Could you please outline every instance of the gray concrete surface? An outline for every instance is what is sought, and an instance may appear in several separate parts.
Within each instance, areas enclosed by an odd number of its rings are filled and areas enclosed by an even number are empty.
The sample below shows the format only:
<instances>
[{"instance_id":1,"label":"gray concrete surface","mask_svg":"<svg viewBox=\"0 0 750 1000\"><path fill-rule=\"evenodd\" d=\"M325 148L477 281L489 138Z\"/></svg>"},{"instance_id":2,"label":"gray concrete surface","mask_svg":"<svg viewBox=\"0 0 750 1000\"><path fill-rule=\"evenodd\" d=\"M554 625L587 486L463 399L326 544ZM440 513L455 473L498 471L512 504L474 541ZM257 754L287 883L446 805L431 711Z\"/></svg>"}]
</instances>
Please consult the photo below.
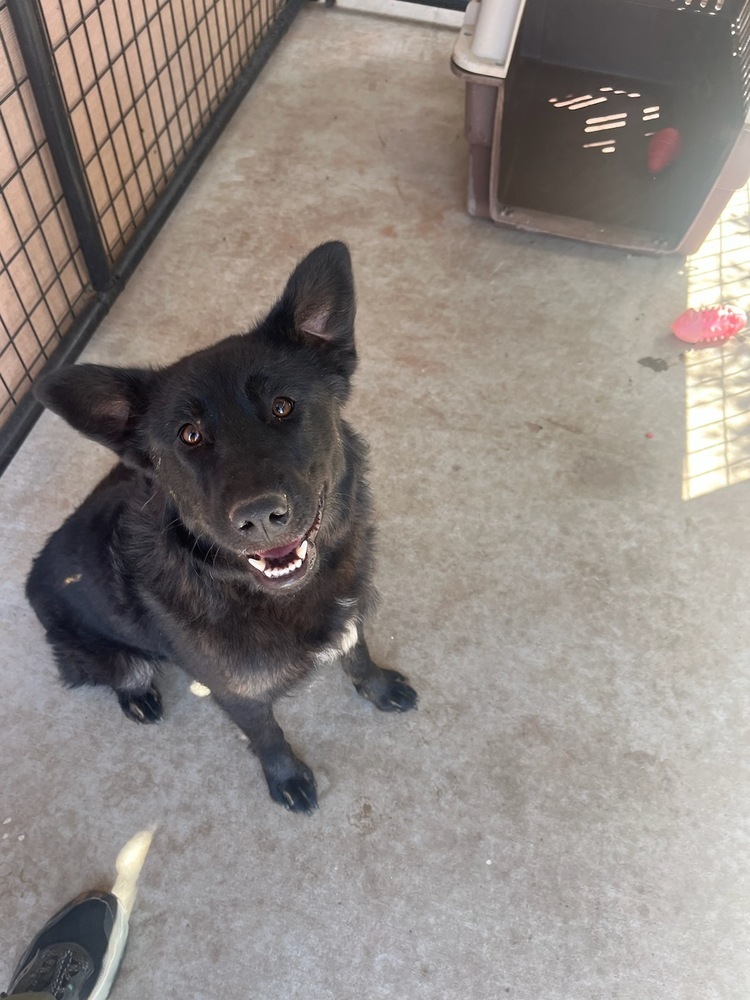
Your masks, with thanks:
<instances>
[{"instance_id":1,"label":"gray concrete surface","mask_svg":"<svg viewBox=\"0 0 750 1000\"><path fill-rule=\"evenodd\" d=\"M128 951L113 998L316 1000L744 1000L748 995L748 599L750 579L746 432L750 343L743 337L707 352L684 354L667 327L714 264L649 259L501 230L466 217L462 89L447 68L453 36L443 29L313 8L299 18L86 353L87 360L162 363L241 328L270 304L297 258L328 237L350 242L358 278L361 367L349 417L371 439L380 535L378 582L384 599L370 637L381 661L406 671L421 693L420 711L407 718L384 717L358 698L336 668L328 668L278 709L282 724L321 782L321 809L313 818L292 816L275 806L234 728L175 668L164 672L165 723L145 730L126 720L110 693L63 690L21 587L31 556L110 464L110 455L45 414L0 483L3 638L0 824L0 987L31 933L57 906L86 886L112 884L117 854L138 831L157 828L140 877ZM682 478L700 453L714 460L695 491ZM747 260L733 264L733 295L747 295Z\"/></svg>"}]
</instances>

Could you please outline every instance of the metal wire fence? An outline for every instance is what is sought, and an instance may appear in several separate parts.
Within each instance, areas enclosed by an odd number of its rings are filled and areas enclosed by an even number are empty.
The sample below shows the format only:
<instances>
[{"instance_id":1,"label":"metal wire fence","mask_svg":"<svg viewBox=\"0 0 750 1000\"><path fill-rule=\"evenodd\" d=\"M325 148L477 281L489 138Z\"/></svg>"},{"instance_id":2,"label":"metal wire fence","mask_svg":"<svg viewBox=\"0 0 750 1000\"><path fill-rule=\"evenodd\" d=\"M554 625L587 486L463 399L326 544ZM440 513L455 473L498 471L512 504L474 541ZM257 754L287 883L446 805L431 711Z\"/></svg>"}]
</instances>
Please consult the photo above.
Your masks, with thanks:
<instances>
[{"instance_id":1,"label":"metal wire fence","mask_svg":"<svg viewBox=\"0 0 750 1000\"><path fill-rule=\"evenodd\" d=\"M40 410L27 391L42 368L73 358L103 316L300 6L300 0L75 0L0 0L0 470L4 468Z\"/></svg>"},{"instance_id":2,"label":"metal wire fence","mask_svg":"<svg viewBox=\"0 0 750 1000\"><path fill-rule=\"evenodd\" d=\"M125 5L119 0L75 0L61 7L62 16L48 26L51 46L91 197L100 222L104 243L111 260L116 260L185 155L205 127L284 4L282 0L240 0L218 3L207 0L133 0Z\"/></svg>"}]
</instances>

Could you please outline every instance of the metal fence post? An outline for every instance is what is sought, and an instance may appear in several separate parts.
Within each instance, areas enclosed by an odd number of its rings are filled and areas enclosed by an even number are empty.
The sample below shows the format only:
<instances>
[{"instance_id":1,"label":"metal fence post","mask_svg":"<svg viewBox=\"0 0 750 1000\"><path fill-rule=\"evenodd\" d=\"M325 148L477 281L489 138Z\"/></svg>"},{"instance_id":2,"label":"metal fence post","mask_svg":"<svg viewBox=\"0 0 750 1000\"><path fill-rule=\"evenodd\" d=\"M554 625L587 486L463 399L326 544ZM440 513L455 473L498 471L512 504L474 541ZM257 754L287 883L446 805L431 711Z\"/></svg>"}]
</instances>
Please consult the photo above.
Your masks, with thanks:
<instances>
[{"instance_id":1,"label":"metal fence post","mask_svg":"<svg viewBox=\"0 0 750 1000\"><path fill-rule=\"evenodd\" d=\"M51 154L93 288L97 291L105 291L112 285L112 271L91 200L75 138L72 130L57 71L38 0L6 0L8 9Z\"/></svg>"}]
</instances>

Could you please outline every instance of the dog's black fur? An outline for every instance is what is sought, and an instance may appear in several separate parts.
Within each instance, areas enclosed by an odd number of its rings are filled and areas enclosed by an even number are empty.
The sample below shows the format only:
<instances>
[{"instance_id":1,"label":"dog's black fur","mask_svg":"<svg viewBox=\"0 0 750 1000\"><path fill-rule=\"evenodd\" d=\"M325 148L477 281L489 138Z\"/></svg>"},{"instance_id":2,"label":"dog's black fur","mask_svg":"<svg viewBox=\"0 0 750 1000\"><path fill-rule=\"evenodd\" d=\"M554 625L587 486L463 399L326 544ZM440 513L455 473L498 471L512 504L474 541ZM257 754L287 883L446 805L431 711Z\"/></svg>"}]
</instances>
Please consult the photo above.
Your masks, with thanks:
<instances>
[{"instance_id":1,"label":"dog's black fur","mask_svg":"<svg viewBox=\"0 0 750 1000\"><path fill-rule=\"evenodd\" d=\"M36 391L42 402L87 436L113 449L122 460L52 537L32 566L26 594L47 631L63 680L69 685L102 684L112 686L126 715L140 722L158 722L163 712L154 677L158 661L173 660L200 682L247 736L262 765L272 798L295 811L309 812L317 805L314 775L293 753L272 713L272 702L323 661L339 657L358 691L384 710L406 711L416 705L416 694L402 675L373 664L362 632L373 603L373 525L364 442L341 417L355 367L353 283L348 249L339 242L320 246L299 264L267 318L247 334L234 336L160 370L119 369L83 363L43 377Z\"/></svg>"}]
</instances>

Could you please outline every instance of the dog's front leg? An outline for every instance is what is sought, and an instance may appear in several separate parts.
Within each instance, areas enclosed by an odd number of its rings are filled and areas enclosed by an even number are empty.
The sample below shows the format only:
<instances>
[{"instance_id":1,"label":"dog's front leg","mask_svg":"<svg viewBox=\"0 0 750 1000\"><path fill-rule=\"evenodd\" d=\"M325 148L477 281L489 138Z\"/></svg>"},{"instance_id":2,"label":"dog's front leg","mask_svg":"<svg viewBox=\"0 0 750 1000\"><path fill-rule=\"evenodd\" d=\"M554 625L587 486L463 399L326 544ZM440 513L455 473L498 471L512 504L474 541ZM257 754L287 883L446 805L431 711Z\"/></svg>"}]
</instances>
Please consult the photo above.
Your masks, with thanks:
<instances>
[{"instance_id":1,"label":"dog's front leg","mask_svg":"<svg viewBox=\"0 0 750 1000\"><path fill-rule=\"evenodd\" d=\"M342 655L342 666L352 681L357 692L375 704L380 710L404 712L416 707L418 696L405 677L396 671L380 667L372 661L364 636L359 628L357 641L353 648Z\"/></svg>"},{"instance_id":2,"label":"dog's front leg","mask_svg":"<svg viewBox=\"0 0 750 1000\"><path fill-rule=\"evenodd\" d=\"M271 702L267 701L213 693L214 699L247 736L251 749L260 760L268 785L271 797L291 811L311 814L317 807L316 783L312 771L294 754L273 714Z\"/></svg>"}]
</instances>

